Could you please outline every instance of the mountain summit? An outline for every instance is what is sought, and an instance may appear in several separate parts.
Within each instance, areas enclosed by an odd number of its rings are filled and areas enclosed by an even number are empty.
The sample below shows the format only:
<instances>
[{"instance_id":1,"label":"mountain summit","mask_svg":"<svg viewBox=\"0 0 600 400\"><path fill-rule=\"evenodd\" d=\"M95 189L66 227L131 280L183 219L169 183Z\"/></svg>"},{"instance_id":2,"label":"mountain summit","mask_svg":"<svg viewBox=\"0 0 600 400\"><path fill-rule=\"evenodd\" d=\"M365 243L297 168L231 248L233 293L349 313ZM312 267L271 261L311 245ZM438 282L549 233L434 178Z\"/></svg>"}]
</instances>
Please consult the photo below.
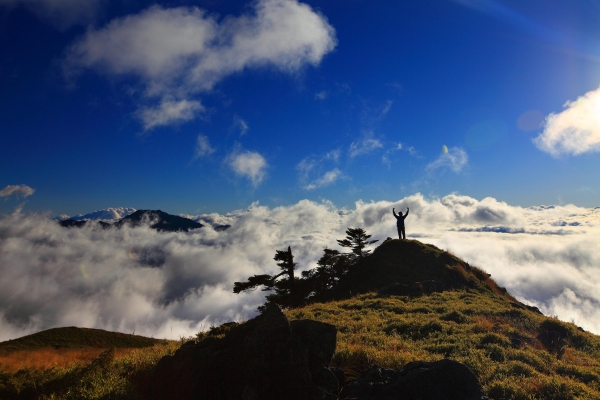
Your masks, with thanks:
<instances>
[{"instance_id":1,"label":"mountain summit","mask_svg":"<svg viewBox=\"0 0 600 400\"><path fill-rule=\"evenodd\" d=\"M120 228L125 225L135 227L147 224L152 228L160 232L186 232L203 227L203 225L199 223L186 218L169 214L160 210L138 210L112 223L101 221L96 222L103 228L106 229L113 227ZM74 227L80 228L91 222L88 220L77 220L73 218L59 221L60 225L67 228Z\"/></svg>"},{"instance_id":2,"label":"mountain summit","mask_svg":"<svg viewBox=\"0 0 600 400\"><path fill-rule=\"evenodd\" d=\"M115 223L113 226L120 227L126 224L133 226L139 226L150 221L150 227L159 231L166 231L170 232L181 231L187 232L193 229L197 229L203 227L203 225L186 218L169 214L160 210L138 210Z\"/></svg>"}]
</instances>

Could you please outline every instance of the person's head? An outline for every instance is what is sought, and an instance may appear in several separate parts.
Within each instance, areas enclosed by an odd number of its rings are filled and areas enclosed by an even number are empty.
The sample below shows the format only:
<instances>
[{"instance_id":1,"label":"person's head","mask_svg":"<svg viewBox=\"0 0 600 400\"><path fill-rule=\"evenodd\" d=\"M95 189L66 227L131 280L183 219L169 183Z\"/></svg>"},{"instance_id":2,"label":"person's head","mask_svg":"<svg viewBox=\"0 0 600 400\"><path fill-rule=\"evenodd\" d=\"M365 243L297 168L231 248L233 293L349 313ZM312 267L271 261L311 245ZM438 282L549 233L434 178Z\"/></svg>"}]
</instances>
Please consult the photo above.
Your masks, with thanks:
<instances>
[{"instance_id":1,"label":"person's head","mask_svg":"<svg viewBox=\"0 0 600 400\"><path fill-rule=\"evenodd\" d=\"M399 216L402 216L403 215L402 211L399 211Z\"/></svg>"}]
</instances>

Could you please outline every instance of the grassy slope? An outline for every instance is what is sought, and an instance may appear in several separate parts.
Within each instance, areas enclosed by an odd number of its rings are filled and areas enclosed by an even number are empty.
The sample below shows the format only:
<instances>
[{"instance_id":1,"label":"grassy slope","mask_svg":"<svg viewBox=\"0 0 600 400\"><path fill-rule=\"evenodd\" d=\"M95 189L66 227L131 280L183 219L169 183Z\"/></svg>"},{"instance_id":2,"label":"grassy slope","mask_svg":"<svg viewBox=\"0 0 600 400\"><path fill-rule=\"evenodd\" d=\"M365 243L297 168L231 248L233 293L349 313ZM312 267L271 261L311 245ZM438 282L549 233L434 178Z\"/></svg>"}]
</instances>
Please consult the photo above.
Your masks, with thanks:
<instances>
[{"instance_id":1,"label":"grassy slope","mask_svg":"<svg viewBox=\"0 0 600 400\"><path fill-rule=\"evenodd\" d=\"M5 355L14 351L31 350L50 347L55 348L81 348L85 347L102 348L139 348L152 346L164 341L146 337L116 332L111 332L99 329L68 327L50 329L16 339L0 342L0 355Z\"/></svg>"},{"instance_id":2,"label":"grassy slope","mask_svg":"<svg viewBox=\"0 0 600 400\"><path fill-rule=\"evenodd\" d=\"M414 241L402 242L396 240L382 244L365 263L348 277L346 291L362 294L346 299L317 303L285 312L290 319L313 319L333 324L338 328L338 344L333 364L343 368L351 379L375 364L398 369L410 361L449 358L465 363L473 370L492 399L600 399L600 337L584 332L574 325L541 315L519 303L501 288L484 272L433 246ZM430 279L443 280L454 289L426 296L412 297L403 296L379 297L369 290L385 286L394 281L405 283Z\"/></svg>"}]
</instances>

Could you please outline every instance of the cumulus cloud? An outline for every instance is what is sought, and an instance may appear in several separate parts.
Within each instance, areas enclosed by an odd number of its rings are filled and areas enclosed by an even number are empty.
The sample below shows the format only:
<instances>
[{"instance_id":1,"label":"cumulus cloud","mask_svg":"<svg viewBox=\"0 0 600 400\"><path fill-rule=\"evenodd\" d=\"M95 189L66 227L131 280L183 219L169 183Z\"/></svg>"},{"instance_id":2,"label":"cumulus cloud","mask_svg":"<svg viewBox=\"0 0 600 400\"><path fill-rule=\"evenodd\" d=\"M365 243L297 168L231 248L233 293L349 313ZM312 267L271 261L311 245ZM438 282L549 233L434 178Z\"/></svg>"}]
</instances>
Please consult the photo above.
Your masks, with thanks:
<instances>
[{"instance_id":1,"label":"cumulus cloud","mask_svg":"<svg viewBox=\"0 0 600 400\"><path fill-rule=\"evenodd\" d=\"M175 123L187 122L195 118L198 112L205 110L199 101L181 100L177 101L170 98L163 98L158 107L143 107L137 111L137 115L146 131L150 130L156 127L168 125Z\"/></svg>"},{"instance_id":2,"label":"cumulus cloud","mask_svg":"<svg viewBox=\"0 0 600 400\"><path fill-rule=\"evenodd\" d=\"M215 149L211 147L208 137L204 135L198 135L194 154L194 158L202 158L207 156L215 152Z\"/></svg>"},{"instance_id":3,"label":"cumulus cloud","mask_svg":"<svg viewBox=\"0 0 600 400\"><path fill-rule=\"evenodd\" d=\"M250 180L255 187L259 185L266 175L266 171L269 166L263 156L256 152L240 149L236 149L233 153L229 155L226 161L230 168L233 170L236 175L250 179Z\"/></svg>"},{"instance_id":4,"label":"cumulus cloud","mask_svg":"<svg viewBox=\"0 0 600 400\"><path fill-rule=\"evenodd\" d=\"M380 140L374 138L373 132L368 132L360 139L351 143L349 150L349 157L353 158L360 155L368 154L378 149L383 148L383 145Z\"/></svg>"},{"instance_id":5,"label":"cumulus cloud","mask_svg":"<svg viewBox=\"0 0 600 400\"><path fill-rule=\"evenodd\" d=\"M137 14L116 19L98 29L90 28L87 33L69 48L64 63L64 69L67 76L75 76L84 69L93 69L108 75L129 75L137 77L145 90L146 101L167 96L183 101L201 92L210 90L226 76L250 68L272 66L286 73L293 73L308 65L318 66L324 56L336 46L335 32L324 16L297 0L258 0L249 13L237 17L229 16L219 21L215 17L196 7L165 8L155 5ZM197 113L203 110L197 107L191 111Z\"/></svg>"},{"instance_id":6,"label":"cumulus cloud","mask_svg":"<svg viewBox=\"0 0 600 400\"><path fill-rule=\"evenodd\" d=\"M18 196L27 197L31 195L35 192L35 189L23 184L19 185L9 185L0 190L0 197L4 197L6 198L12 196Z\"/></svg>"},{"instance_id":7,"label":"cumulus cloud","mask_svg":"<svg viewBox=\"0 0 600 400\"><path fill-rule=\"evenodd\" d=\"M600 88L589 92L574 101L568 101L564 106L565 110L559 113L552 113L546 117L543 132L534 139L534 143L539 149L556 157L564 155L579 155L585 153L600 152Z\"/></svg>"},{"instance_id":8,"label":"cumulus cloud","mask_svg":"<svg viewBox=\"0 0 600 400\"><path fill-rule=\"evenodd\" d=\"M327 172L323 176L307 185L305 187L306 190L312 190L332 184L341 176L341 171L336 168L332 170Z\"/></svg>"},{"instance_id":9,"label":"cumulus cloud","mask_svg":"<svg viewBox=\"0 0 600 400\"><path fill-rule=\"evenodd\" d=\"M299 272L315 266L325 247L339 249L336 240L342 238L347 227L364 227L376 240L396 236L395 222L390 209L411 207L406 221L408 237L446 249L492 274L494 279L525 303L537 306L546 314L573 321L587 330L600 334L600 295L596 289L600 278L600 245L597 240L600 229L600 210L569 206L515 207L491 198L480 200L455 194L432 200L416 194L396 201L357 202L352 209L341 209L326 201L320 203L304 200L292 205L273 208L252 204L249 208L222 215L216 213L194 216L198 220L231 225L226 231L217 232L209 225L189 233L159 233L145 226L118 230L104 230L90 225L81 229L66 229L42 215L16 212L0 219L0 341L52 327L72 325L138 333L161 338L177 338L226 321L247 319L254 316L266 293L257 291L236 295L232 293L233 283L255 274L274 273L278 268L272 258L276 249L292 248ZM507 234L502 231L460 232L461 228L502 227L522 232Z\"/></svg>"},{"instance_id":10,"label":"cumulus cloud","mask_svg":"<svg viewBox=\"0 0 600 400\"><path fill-rule=\"evenodd\" d=\"M0 0L0 7L2 5L11 7L19 5L23 5L41 19L47 21L59 29L63 30L74 25L85 25L93 21L107 2L106 0L88 0L84 1L78 0Z\"/></svg>"},{"instance_id":11,"label":"cumulus cloud","mask_svg":"<svg viewBox=\"0 0 600 400\"><path fill-rule=\"evenodd\" d=\"M447 168L451 169L454 173L460 173L468 164L468 156L465 150L461 148L457 147L453 147L445 151L434 161L427 165L426 170L431 171L441 168Z\"/></svg>"}]
</instances>

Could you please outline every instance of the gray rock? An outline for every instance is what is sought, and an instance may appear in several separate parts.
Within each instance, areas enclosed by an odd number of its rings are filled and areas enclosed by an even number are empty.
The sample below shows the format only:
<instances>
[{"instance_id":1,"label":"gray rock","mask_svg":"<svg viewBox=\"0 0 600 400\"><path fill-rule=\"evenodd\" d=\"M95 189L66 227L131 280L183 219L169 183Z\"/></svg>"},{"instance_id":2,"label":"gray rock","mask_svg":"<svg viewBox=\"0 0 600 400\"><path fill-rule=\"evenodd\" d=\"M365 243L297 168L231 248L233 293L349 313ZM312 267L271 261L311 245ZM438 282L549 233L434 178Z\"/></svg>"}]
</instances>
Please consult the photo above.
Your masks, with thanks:
<instances>
[{"instance_id":1,"label":"gray rock","mask_svg":"<svg viewBox=\"0 0 600 400\"><path fill-rule=\"evenodd\" d=\"M445 359L435 362L413 362L408 364L402 369L397 371L376 366L363 374L358 380L345 386L340 395L340 399L373 400L389 400L408 399L431 400L481 400L488 399L476 377L465 365L452 360Z\"/></svg>"}]
</instances>

